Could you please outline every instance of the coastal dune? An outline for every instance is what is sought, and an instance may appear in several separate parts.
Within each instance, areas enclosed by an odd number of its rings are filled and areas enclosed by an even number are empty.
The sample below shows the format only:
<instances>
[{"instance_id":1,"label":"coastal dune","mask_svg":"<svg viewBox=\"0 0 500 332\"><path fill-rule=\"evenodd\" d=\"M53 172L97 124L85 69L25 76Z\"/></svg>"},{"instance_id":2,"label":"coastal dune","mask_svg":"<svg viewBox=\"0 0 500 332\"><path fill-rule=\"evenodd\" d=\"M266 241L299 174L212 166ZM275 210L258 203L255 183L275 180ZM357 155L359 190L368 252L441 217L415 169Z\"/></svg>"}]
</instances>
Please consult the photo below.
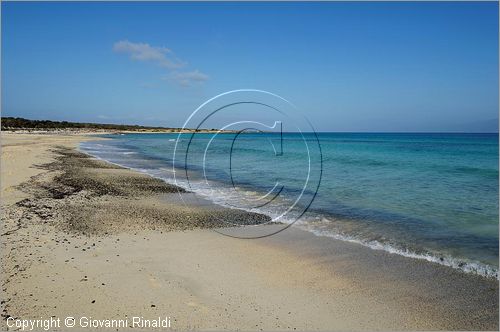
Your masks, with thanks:
<instances>
[{"instance_id":1,"label":"coastal dune","mask_svg":"<svg viewBox=\"0 0 500 332\"><path fill-rule=\"evenodd\" d=\"M268 220L267 216L218 206L196 199L179 201L178 188L157 179L95 159L78 152L78 142L97 138L80 135L47 135L2 133L2 286L5 296L2 306L3 328L7 318L74 317L78 321L83 317L96 320L121 319L131 322L133 317L148 319L169 318L172 330L387 330L498 330L498 281L422 260L408 258L325 237L319 237L292 227L272 237L250 240L235 239L214 232L212 228L223 227L222 219L251 224Z\"/></svg>"}]
</instances>

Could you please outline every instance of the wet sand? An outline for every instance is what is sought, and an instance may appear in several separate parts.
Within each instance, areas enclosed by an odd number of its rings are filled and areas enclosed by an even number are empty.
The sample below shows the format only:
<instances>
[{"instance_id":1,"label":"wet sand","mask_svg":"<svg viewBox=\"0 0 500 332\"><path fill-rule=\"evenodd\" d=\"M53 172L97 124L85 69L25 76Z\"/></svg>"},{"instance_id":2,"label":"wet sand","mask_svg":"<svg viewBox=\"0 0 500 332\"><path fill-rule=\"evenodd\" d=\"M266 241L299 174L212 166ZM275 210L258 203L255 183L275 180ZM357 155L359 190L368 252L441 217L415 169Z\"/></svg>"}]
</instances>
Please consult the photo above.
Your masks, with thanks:
<instances>
[{"instance_id":1,"label":"wet sand","mask_svg":"<svg viewBox=\"0 0 500 332\"><path fill-rule=\"evenodd\" d=\"M403 257L332 239L320 237L292 228L271 237L253 240L235 239L218 234L211 229L223 225L220 220L230 220L245 224L259 223L268 220L266 216L220 207L188 198L184 204L179 201L178 188L157 179L90 158L74 150L80 140L93 139L83 136L12 134L2 134L2 287L4 294L2 304L2 327L6 318L74 317L78 319L83 316L95 319L124 319L139 315L149 319L170 316L173 330L199 329L232 330L450 330L498 330L498 281L458 271L441 265Z\"/></svg>"}]
</instances>

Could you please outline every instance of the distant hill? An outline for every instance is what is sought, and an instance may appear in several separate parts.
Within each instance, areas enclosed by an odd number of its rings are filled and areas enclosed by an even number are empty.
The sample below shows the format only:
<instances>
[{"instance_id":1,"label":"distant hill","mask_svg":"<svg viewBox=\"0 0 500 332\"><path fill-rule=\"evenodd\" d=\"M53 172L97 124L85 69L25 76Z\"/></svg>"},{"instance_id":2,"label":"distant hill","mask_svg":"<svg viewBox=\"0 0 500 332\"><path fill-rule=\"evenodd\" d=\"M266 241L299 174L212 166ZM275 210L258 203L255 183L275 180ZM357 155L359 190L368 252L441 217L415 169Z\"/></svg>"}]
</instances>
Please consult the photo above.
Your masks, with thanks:
<instances>
[{"instance_id":1,"label":"distant hill","mask_svg":"<svg viewBox=\"0 0 500 332\"><path fill-rule=\"evenodd\" d=\"M498 117L493 119L484 120L480 121L472 122L465 124L461 125L463 126L458 129L462 129L463 131L474 132L479 132L498 133L499 131L499 121Z\"/></svg>"},{"instance_id":2,"label":"distant hill","mask_svg":"<svg viewBox=\"0 0 500 332\"><path fill-rule=\"evenodd\" d=\"M27 130L31 129L38 130L48 130L63 129L70 130L74 129L109 130L134 131L180 131L180 128L152 127L148 126L130 125L107 124L93 123L70 122L64 121L38 120L32 120L15 117L1 117L1 130Z\"/></svg>"}]
</instances>

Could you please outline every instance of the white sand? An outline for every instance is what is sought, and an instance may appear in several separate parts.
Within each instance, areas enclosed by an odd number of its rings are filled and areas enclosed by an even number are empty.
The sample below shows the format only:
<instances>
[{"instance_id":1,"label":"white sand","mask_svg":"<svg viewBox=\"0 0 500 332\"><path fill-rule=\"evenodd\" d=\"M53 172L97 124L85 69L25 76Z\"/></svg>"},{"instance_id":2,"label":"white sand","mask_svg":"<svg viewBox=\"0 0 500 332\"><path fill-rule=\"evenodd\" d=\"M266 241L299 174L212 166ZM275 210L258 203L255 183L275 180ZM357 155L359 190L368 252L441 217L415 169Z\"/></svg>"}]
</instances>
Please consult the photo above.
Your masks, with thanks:
<instances>
[{"instance_id":1,"label":"white sand","mask_svg":"<svg viewBox=\"0 0 500 332\"><path fill-rule=\"evenodd\" d=\"M495 320L490 319L495 306L472 310L466 303L443 309L443 303L447 303L446 293L439 293L440 299L432 296L432 284L423 290L415 286L407 275L403 280L379 270L374 277L359 274L366 270L348 254L351 248L361 257L367 257L369 249L343 244L338 246L341 253L307 254L315 244L307 249L314 236L290 232L297 238L288 238L283 232L277 239L245 240L229 238L209 230L161 233L153 231L142 231L135 234L125 233L105 237L76 235L59 230L49 224L29 224L3 238L2 255L5 269L4 290L7 302L1 306L14 318L65 317L92 317L96 319L124 319L139 315L149 319L170 316L173 330L311 330L448 329L457 328L498 329L498 311ZM44 170L32 168L33 164L50 161L52 157L49 147L56 145L74 146L80 140L89 138L77 136L2 134L2 206L8 206L30 195L13 187ZM2 233L15 228L13 216L4 216ZM460 294L451 294L451 301L457 302ZM458 272L438 272L438 276L448 273L456 277ZM498 296L498 283L492 294ZM334 265L328 256L335 256Z\"/></svg>"}]
</instances>

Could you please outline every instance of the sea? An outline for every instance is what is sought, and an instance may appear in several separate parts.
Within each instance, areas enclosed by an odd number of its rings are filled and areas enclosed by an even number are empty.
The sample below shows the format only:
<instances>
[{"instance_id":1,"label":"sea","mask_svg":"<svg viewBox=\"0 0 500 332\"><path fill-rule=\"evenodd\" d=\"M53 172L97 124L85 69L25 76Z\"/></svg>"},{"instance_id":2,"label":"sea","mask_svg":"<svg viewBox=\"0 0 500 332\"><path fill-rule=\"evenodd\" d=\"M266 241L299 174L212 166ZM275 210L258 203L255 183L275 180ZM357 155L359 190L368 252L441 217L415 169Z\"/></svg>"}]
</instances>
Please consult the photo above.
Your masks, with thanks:
<instances>
[{"instance_id":1,"label":"sea","mask_svg":"<svg viewBox=\"0 0 500 332\"><path fill-rule=\"evenodd\" d=\"M316 235L358 243L373 249L430 261L490 277L498 278L499 244L499 157L498 134L426 133L285 133L242 132L236 133L151 133L102 135L108 139L82 142L79 148L84 152L98 158L160 178L167 182L176 184L220 205L267 214L275 221L304 229Z\"/></svg>"}]
</instances>

